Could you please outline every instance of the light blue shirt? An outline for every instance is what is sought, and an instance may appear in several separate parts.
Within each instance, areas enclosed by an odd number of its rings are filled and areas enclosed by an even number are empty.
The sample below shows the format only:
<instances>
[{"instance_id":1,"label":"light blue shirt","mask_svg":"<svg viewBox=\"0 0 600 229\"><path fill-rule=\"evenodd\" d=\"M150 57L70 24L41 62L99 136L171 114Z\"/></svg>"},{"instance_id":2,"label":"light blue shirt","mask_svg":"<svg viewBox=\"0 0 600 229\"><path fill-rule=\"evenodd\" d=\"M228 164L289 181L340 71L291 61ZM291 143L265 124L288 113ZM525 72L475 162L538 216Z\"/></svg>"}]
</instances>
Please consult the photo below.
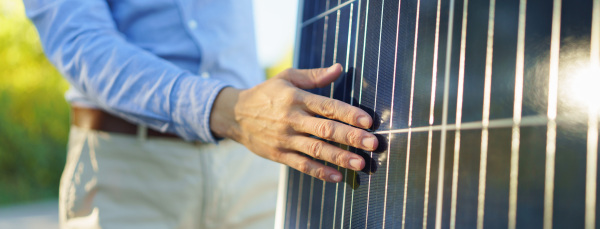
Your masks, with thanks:
<instances>
[{"instance_id":1,"label":"light blue shirt","mask_svg":"<svg viewBox=\"0 0 600 229\"><path fill-rule=\"evenodd\" d=\"M209 121L212 105L219 91L224 87L249 88L259 83L265 78L257 63L251 0L24 0L27 15L36 26L46 55L72 86L65 96L69 102L100 108L134 123L143 124L160 131L175 133L190 141L216 142L210 131Z\"/></svg>"}]
</instances>

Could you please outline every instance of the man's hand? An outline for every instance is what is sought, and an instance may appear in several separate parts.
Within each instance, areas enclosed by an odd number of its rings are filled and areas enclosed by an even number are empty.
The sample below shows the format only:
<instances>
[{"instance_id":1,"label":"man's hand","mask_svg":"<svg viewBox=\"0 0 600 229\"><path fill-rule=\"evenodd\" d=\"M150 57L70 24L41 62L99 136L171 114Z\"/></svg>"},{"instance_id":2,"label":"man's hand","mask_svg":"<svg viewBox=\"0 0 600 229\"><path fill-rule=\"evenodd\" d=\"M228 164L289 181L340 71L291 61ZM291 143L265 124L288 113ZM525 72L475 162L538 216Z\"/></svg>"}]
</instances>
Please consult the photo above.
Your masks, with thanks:
<instances>
[{"instance_id":1,"label":"man's hand","mask_svg":"<svg viewBox=\"0 0 600 229\"><path fill-rule=\"evenodd\" d=\"M335 169L317 162L300 154L303 153L348 169L361 170L365 165L364 159L360 156L309 136L313 135L331 141L370 151L376 150L379 142L374 135L357 127L365 129L372 125L372 119L365 111L340 101L314 94L301 90L323 87L329 84L339 77L342 70L341 65L335 64L329 68L304 70L288 69L269 80L253 88L246 90L240 90L232 88L224 88L218 96L212 108L210 121L211 129L216 136L230 138L244 145L259 156L288 165L302 172L322 180L333 182L339 182L342 178L341 173ZM317 118L316 114L332 120ZM342 123L333 120L338 120Z\"/></svg>"}]
</instances>

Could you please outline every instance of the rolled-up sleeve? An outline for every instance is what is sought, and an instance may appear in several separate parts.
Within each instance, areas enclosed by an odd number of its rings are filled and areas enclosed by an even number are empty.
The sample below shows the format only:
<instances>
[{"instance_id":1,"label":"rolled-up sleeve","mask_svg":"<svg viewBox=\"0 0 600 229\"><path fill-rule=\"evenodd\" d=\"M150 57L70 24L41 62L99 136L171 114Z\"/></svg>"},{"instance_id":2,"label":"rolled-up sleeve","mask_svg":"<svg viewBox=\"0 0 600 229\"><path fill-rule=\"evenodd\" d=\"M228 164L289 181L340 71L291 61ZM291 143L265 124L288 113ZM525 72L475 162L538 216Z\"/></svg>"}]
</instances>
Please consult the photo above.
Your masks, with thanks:
<instances>
[{"instance_id":1,"label":"rolled-up sleeve","mask_svg":"<svg viewBox=\"0 0 600 229\"><path fill-rule=\"evenodd\" d=\"M27 15L34 23L38 31L44 51L50 60L71 84L106 111L133 122L143 124L160 131L175 133L189 141L216 142L210 131L209 121L212 105L219 91L228 85L216 79L199 77L131 43L117 30L107 2L103 0L24 0Z\"/></svg>"}]
</instances>

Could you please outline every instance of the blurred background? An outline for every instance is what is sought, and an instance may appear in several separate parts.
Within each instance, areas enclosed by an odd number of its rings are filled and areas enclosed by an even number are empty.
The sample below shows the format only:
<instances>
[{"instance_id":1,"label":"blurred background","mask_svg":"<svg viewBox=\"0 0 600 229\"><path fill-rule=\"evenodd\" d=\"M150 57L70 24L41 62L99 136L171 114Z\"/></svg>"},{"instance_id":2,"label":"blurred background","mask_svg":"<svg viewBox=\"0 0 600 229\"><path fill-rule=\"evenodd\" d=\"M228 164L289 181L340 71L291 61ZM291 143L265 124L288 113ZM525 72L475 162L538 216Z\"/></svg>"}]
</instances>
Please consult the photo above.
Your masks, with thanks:
<instances>
[{"instance_id":1,"label":"blurred background","mask_svg":"<svg viewBox=\"0 0 600 229\"><path fill-rule=\"evenodd\" d=\"M0 228L58 228L58 184L65 160L69 126L69 107L62 96L69 86L45 57L35 28L25 15L25 11L21 0L1 0L0 5ZM260 63L269 77L292 65L292 53L296 26L297 0L288 1L268 0L254 0L255 19Z\"/></svg>"}]
</instances>

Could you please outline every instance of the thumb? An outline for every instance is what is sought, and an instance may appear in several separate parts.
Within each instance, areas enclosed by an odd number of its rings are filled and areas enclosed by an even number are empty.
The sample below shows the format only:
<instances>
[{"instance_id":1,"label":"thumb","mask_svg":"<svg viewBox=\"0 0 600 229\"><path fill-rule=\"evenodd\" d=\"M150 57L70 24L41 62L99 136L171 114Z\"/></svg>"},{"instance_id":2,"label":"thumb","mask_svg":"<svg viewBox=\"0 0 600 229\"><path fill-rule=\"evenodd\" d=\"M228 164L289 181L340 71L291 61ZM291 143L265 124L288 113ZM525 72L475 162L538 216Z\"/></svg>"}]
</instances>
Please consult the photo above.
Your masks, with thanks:
<instances>
[{"instance_id":1,"label":"thumb","mask_svg":"<svg viewBox=\"0 0 600 229\"><path fill-rule=\"evenodd\" d=\"M286 79L297 87L303 89L310 89L323 87L331 83L337 79L342 71L341 65L337 63L328 68L302 69L292 69L286 73L282 74L282 78Z\"/></svg>"}]
</instances>

